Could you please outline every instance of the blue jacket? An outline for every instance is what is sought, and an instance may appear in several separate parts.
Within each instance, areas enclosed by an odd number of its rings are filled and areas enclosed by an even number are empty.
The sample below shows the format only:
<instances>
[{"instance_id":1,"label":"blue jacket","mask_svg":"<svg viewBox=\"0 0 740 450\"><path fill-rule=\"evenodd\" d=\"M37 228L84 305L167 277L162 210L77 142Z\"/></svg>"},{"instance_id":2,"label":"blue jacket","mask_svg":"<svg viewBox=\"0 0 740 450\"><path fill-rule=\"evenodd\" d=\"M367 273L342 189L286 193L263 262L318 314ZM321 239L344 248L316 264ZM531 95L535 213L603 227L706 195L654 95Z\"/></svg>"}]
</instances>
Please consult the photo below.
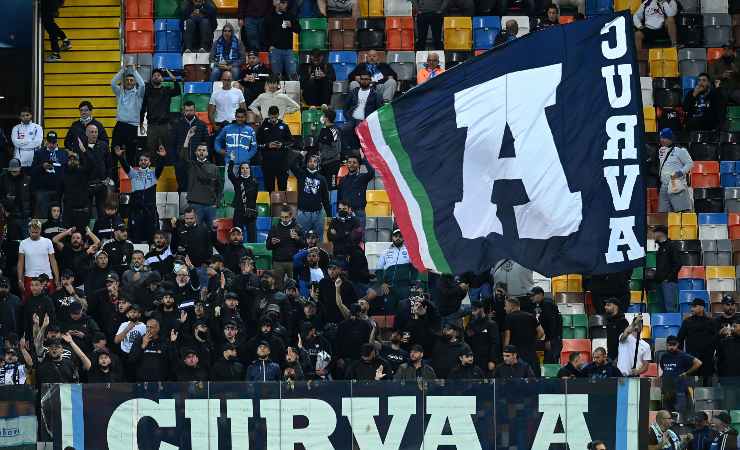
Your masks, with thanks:
<instances>
[{"instance_id":1,"label":"blue jacket","mask_svg":"<svg viewBox=\"0 0 740 450\"><path fill-rule=\"evenodd\" d=\"M117 99L117 114L116 118L118 122L122 122L130 125L137 126L139 125L141 105L143 101L145 90L145 82L136 69L131 72L136 80L136 87L130 90L124 89L122 83L124 76L125 67L122 67L111 81L111 87Z\"/></svg>"},{"instance_id":2,"label":"blue jacket","mask_svg":"<svg viewBox=\"0 0 740 450\"><path fill-rule=\"evenodd\" d=\"M247 381L279 381L281 377L281 371L278 364L269 360L265 361L259 360L254 360L247 370Z\"/></svg>"},{"instance_id":3,"label":"blue jacket","mask_svg":"<svg viewBox=\"0 0 740 450\"><path fill-rule=\"evenodd\" d=\"M234 159L236 165L250 161L257 151L257 141L255 133L251 126L246 124L240 125L235 122L224 127L215 139L215 149L219 154L224 155L226 164L230 162L232 153L236 154Z\"/></svg>"},{"instance_id":4,"label":"blue jacket","mask_svg":"<svg viewBox=\"0 0 740 450\"><path fill-rule=\"evenodd\" d=\"M63 175L68 159L67 152L59 148L51 151L47 147L43 147L34 153L34 158L32 163L32 167L40 166L44 161L48 160L52 162L54 169Z\"/></svg>"}]
</instances>

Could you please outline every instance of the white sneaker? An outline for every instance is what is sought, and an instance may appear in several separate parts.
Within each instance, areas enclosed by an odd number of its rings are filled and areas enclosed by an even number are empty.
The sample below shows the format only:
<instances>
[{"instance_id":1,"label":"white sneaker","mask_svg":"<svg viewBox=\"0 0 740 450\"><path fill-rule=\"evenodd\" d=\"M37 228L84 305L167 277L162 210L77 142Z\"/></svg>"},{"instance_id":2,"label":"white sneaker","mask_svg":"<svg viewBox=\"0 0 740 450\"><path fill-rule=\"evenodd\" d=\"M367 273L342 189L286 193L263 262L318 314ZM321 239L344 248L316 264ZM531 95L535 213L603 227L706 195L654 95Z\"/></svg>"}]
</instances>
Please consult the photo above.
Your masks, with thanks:
<instances>
[{"instance_id":1,"label":"white sneaker","mask_svg":"<svg viewBox=\"0 0 740 450\"><path fill-rule=\"evenodd\" d=\"M61 60L61 58L59 54L55 54L53 53L49 55L46 60L48 62L56 62Z\"/></svg>"}]
</instances>

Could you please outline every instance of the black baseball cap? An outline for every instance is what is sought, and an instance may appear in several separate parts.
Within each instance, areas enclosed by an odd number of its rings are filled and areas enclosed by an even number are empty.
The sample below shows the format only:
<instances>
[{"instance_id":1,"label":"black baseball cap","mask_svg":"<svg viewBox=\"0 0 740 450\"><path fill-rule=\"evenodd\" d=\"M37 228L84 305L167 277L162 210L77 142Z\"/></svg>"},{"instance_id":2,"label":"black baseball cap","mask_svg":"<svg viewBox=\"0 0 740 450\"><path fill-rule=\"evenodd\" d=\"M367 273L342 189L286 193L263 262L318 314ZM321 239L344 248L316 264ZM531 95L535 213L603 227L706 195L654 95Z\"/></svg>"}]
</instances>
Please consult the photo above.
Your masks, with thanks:
<instances>
[{"instance_id":1,"label":"black baseball cap","mask_svg":"<svg viewBox=\"0 0 740 450\"><path fill-rule=\"evenodd\" d=\"M114 281L118 282L119 280L119 278L117 274L113 272L111 272L106 276L105 281L106 282Z\"/></svg>"},{"instance_id":2,"label":"black baseball cap","mask_svg":"<svg viewBox=\"0 0 740 450\"><path fill-rule=\"evenodd\" d=\"M415 344L411 346L410 351L413 352L418 352L423 353L424 351L423 346L419 344Z\"/></svg>"},{"instance_id":3,"label":"black baseball cap","mask_svg":"<svg viewBox=\"0 0 740 450\"><path fill-rule=\"evenodd\" d=\"M695 298L691 303L692 307L695 306L699 306L706 307L706 303L705 300L699 298Z\"/></svg>"},{"instance_id":4,"label":"black baseball cap","mask_svg":"<svg viewBox=\"0 0 740 450\"><path fill-rule=\"evenodd\" d=\"M724 295L721 302L723 304L735 304L735 300L732 295L726 294L728 295Z\"/></svg>"},{"instance_id":5,"label":"black baseball cap","mask_svg":"<svg viewBox=\"0 0 740 450\"><path fill-rule=\"evenodd\" d=\"M530 293L534 295L536 294L540 294L544 295L544 289L539 286L535 286L531 289Z\"/></svg>"},{"instance_id":6,"label":"black baseball cap","mask_svg":"<svg viewBox=\"0 0 740 450\"><path fill-rule=\"evenodd\" d=\"M54 131L49 131L46 137L49 142L55 142L58 140L58 136L56 132Z\"/></svg>"},{"instance_id":7,"label":"black baseball cap","mask_svg":"<svg viewBox=\"0 0 740 450\"><path fill-rule=\"evenodd\" d=\"M514 345L508 345L503 347L503 353L512 353L517 354L518 352L517 347Z\"/></svg>"}]
</instances>

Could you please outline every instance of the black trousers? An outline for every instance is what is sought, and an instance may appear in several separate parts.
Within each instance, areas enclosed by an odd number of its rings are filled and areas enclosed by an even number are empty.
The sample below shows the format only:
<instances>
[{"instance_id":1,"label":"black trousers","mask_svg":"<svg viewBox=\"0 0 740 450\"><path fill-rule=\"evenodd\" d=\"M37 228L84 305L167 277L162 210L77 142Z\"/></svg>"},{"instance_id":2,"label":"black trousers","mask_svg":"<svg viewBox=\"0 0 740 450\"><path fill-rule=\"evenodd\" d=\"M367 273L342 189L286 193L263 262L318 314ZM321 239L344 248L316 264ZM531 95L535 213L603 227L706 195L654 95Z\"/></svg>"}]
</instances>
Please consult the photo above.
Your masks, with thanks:
<instances>
[{"instance_id":1,"label":"black trousers","mask_svg":"<svg viewBox=\"0 0 740 450\"><path fill-rule=\"evenodd\" d=\"M133 125L118 121L115 126L112 133L112 148L114 149L118 146L125 148L126 152L125 152L128 163L132 166L138 166L138 161L137 156L138 127Z\"/></svg>"},{"instance_id":2,"label":"black trousers","mask_svg":"<svg viewBox=\"0 0 740 450\"><path fill-rule=\"evenodd\" d=\"M49 35L51 49L53 53L59 53L60 51L59 40L65 40L67 37L63 30L56 24L55 19L53 13L45 13L42 18L42 25Z\"/></svg>"},{"instance_id":3,"label":"black trousers","mask_svg":"<svg viewBox=\"0 0 740 450\"><path fill-rule=\"evenodd\" d=\"M432 37L434 50L443 50L442 37L443 15L435 13L422 13L417 16L417 27L418 33L417 50L425 50L428 30L428 28L431 28Z\"/></svg>"},{"instance_id":4,"label":"black trousers","mask_svg":"<svg viewBox=\"0 0 740 450\"><path fill-rule=\"evenodd\" d=\"M287 187L288 173L282 162L277 164L263 161L262 167L265 183L265 188L267 192L282 191L286 191ZM277 189L275 189L275 178L277 178Z\"/></svg>"},{"instance_id":5,"label":"black trousers","mask_svg":"<svg viewBox=\"0 0 740 450\"><path fill-rule=\"evenodd\" d=\"M235 210L235 213L233 219L233 226L240 228L246 233L246 237L244 241L248 243L253 243L257 242L256 227L256 218L247 219L241 216L238 211Z\"/></svg>"},{"instance_id":6,"label":"black trousers","mask_svg":"<svg viewBox=\"0 0 740 450\"><path fill-rule=\"evenodd\" d=\"M159 228L159 216L155 205L144 205L140 204L134 200L131 205L129 221L130 227L130 238L133 243L145 243L150 242L154 234Z\"/></svg>"}]
</instances>

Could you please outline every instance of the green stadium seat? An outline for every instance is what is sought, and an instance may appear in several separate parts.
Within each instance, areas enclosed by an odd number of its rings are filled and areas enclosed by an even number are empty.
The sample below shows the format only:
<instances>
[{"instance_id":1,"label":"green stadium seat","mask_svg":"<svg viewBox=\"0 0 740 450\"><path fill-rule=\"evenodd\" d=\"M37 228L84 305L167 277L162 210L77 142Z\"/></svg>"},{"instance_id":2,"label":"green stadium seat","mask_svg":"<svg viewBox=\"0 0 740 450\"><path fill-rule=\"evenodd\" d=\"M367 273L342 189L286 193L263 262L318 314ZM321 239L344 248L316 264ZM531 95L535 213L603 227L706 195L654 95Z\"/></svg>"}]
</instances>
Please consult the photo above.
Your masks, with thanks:
<instances>
[{"instance_id":1,"label":"green stadium seat","mask_svg":"<svg viewBox=\"0 0 740 450\"><path fill-rule=\"evenodd\" d=\"M268 270L272 268L272 252L266 248L266 244L262 243L250 243L244 247L251 248L254 256L255 263L255 267L260 270Z\"/></svg>"},{"instance_id":2,"label":"green stadium seat","mask_svg":"<svg viewBox=\"0 0 740 450\"><path fill-rule=\"evenodd\" d=\"M542 371L542 377L551 378L556 378L561 366L557 364L544 364L543 363L541 373Z\"/></svg>"}]
</instances>

